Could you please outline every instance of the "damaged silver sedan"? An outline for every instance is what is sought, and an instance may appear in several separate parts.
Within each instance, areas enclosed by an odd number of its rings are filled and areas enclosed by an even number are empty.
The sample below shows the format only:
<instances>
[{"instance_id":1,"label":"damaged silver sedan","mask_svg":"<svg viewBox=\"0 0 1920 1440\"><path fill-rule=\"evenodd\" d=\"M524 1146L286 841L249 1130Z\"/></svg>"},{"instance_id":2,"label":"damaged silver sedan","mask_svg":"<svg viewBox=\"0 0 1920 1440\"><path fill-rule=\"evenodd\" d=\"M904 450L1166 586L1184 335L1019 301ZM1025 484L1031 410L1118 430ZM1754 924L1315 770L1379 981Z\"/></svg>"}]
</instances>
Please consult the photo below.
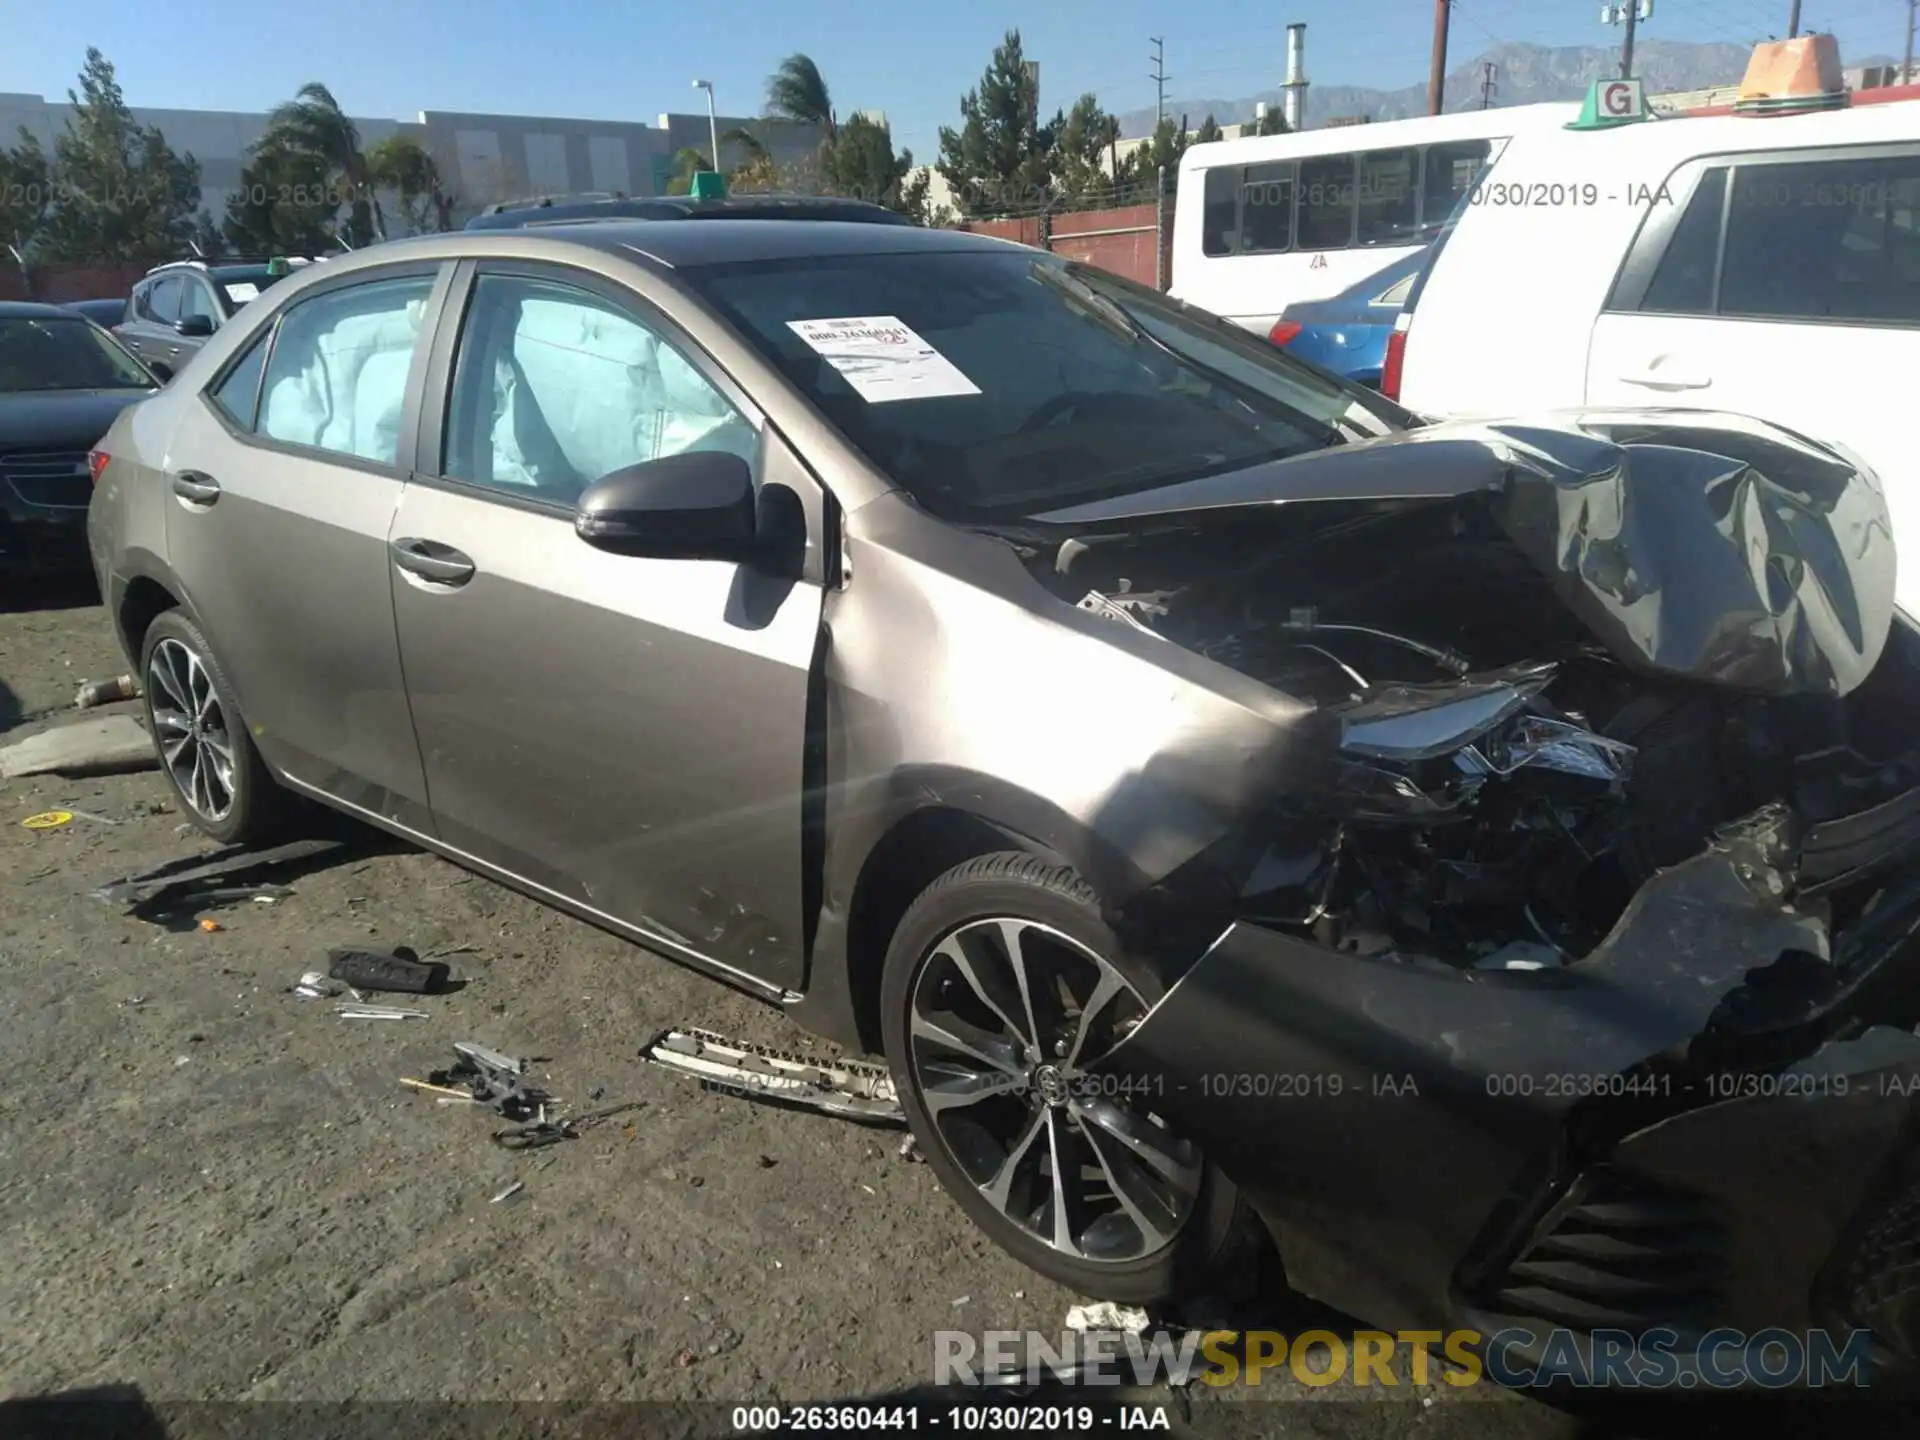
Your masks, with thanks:
<instances>
[{"instance_id":1,"label":"damaged silver sedan","mask_svg":"<svg viewBox=\"0 0 1920 1440\"><path fill-rule=\"evenodd\" d=\"M1920 1080L1911 937L1920 923L1920 637L1892 604L1894 555L1878 482L1845 453L1751 420L1667 411L1432 426L1216 320L1099 272L983 238L900 227L720 222L423 238L344 258L280 286L102 441L91 529L96 563L182 806L211 835L242 840L284 820L290 794L337 806L778 1005L819 1034L886 1056L913 1129L947 1190L1009 1252L1084 1293L1147 1302L1194 1290L1271 1240L1293 1286L1377 1324L1415 1330L1871 1325L1892 1360L1913 1351L1910 1083Z\"/></svg>"}]
</instances>

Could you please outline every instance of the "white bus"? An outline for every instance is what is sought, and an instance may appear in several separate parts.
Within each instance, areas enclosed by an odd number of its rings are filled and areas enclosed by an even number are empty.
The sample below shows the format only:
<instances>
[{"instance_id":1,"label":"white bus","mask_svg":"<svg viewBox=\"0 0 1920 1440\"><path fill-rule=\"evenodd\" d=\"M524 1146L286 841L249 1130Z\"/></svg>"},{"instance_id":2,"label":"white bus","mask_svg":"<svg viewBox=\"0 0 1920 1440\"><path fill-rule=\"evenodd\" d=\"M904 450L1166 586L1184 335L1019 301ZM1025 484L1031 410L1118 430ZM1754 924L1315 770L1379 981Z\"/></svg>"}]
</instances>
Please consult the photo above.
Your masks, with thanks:
<instances>
[{"instance_id":1,"label":"white bus","mask_svg":"<svg viewBox=\"0 0 1920 1440\"><path fill-rule=\"evenodd\" d=\"M1288 305L1338 294L1428 243L1506 139L1526 128L1562 125L1578 117L1578 104L1539 104L1231 140L1190 147L1181 162L1176 195L1170 288L1172 295L1265 335Z\"/></svg>"}]
</instances>

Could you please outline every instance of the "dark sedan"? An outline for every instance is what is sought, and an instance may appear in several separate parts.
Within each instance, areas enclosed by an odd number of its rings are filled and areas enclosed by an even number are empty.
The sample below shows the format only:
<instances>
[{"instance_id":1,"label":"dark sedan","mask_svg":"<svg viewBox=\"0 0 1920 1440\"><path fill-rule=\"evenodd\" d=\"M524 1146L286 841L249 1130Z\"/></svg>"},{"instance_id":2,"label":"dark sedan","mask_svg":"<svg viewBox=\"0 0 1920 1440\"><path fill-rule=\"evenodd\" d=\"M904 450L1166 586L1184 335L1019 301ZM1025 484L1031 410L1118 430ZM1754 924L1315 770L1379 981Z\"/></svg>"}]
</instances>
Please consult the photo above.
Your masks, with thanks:
<instances>
[{"instance_id":1,"label":"dark sedan","mask_svg":"<svg viewBox=\"0 0 1920 1440\"><path fill-rule=\"evenodd\" d=\"M12 571L85 566L85 525L91 493L88 453L122 409L154 392L155 379L124 347L97 325L63 306L0 302L0 567Z\"/></svg>"},{"instance_id":2,"label":"dark sedan","mask_svg":"<svg viewBox=\"0 0 1920 1440\"><path fill-rule=\"evenodd\" d=\"M121 323L125 316L126 302L124 297L64 302L62 308L77 313L103 327L110 328Z\"/></svg>"}]
</instances>

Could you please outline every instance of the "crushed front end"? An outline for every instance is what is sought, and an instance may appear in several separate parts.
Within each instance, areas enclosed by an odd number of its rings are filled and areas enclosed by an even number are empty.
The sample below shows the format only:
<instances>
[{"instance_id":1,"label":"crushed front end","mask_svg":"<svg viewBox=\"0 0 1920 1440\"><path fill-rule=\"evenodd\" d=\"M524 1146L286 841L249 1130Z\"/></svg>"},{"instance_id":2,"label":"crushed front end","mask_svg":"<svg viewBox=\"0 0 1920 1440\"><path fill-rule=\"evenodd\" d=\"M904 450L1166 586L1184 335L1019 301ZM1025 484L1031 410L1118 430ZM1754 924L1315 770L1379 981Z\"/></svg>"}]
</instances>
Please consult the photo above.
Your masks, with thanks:
<instances>
[{"instance_id":1,"label":"crushed front end","mask_svg":"<svg viewBox=\"0 0 1920 1440\"><path fill-rule=\"evenodd\" d=\"M1161 888L1162 913L1213 915L1218 936L1112 1057L1109 1067L1155 1093L1164 1120L1208 1149L1270 1221L1293 1286L1374 1323L1409 1329L1674 1332L1680 1348L1719 1328L1869 1327L1889 1366L1920 1358L1920 1179L1913 1095L1920 1095L1920 633L1892 608L1893 550L1877 483L1839 455L1760 425L1650 414L1509 427L1445 427L1396 441L1402 488L1389 492L1340 478L1375 460L1329 454L1316 490L1153 512L1062 547L1053 578L1062 595L1315 702L1316 739L1268 811ZM1133 919L1151 945L1156 912L1145 901Z\"/></svg>"}]
</instances>

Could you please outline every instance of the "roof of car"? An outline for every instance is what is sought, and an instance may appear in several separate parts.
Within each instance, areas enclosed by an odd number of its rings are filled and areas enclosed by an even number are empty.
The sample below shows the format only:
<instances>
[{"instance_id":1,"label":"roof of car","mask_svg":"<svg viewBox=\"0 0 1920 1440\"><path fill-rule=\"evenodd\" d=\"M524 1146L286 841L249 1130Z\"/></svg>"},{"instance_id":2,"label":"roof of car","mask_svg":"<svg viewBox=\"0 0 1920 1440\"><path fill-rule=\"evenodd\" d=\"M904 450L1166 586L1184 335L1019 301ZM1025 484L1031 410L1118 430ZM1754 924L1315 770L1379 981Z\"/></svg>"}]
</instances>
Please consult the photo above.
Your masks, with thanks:
<instances>
[{"instance_id":1,"label":"roof of car","mask_svg":"<svg viewBox=\"0 0 1920 1440\"><path fill-rule=\"evenodd\" d=\"M642 221L600 221L539 227L539 235L579 243L612 252L634 252L676 269L743 262L848 255L1002 250L1013 242L952 230L833 221L755 220L717 220L697 225L664 225Z\"/></svg>"},{"instance_id":2,"label":"roof of car","mask_svg":"<svg viewBox=\"0 0 1920 1440\"><path fill-rule=\"evenodd\" d=\"M912 223L904 216L873 203L844 197L791 195L746 195L699 199L683 196L628 197L622 196L555 197L497 205L467 221L466 230L511 229L581 219L619 218L658 221L682 219L748 218L767 219L790 217L814 219L835 218L898 226Z\"/></svg>"},{"instance_id":3,"label":"roof of car","mask_svg":"<svg viewBox=\"0 0 1920 1440\"><path fill-rule=\"evenodd\" d=\"M61 305L27 301L0 301L0 319L60 318L65 319L74 318L74 312Z\"/></svg>"}]
</instances>

